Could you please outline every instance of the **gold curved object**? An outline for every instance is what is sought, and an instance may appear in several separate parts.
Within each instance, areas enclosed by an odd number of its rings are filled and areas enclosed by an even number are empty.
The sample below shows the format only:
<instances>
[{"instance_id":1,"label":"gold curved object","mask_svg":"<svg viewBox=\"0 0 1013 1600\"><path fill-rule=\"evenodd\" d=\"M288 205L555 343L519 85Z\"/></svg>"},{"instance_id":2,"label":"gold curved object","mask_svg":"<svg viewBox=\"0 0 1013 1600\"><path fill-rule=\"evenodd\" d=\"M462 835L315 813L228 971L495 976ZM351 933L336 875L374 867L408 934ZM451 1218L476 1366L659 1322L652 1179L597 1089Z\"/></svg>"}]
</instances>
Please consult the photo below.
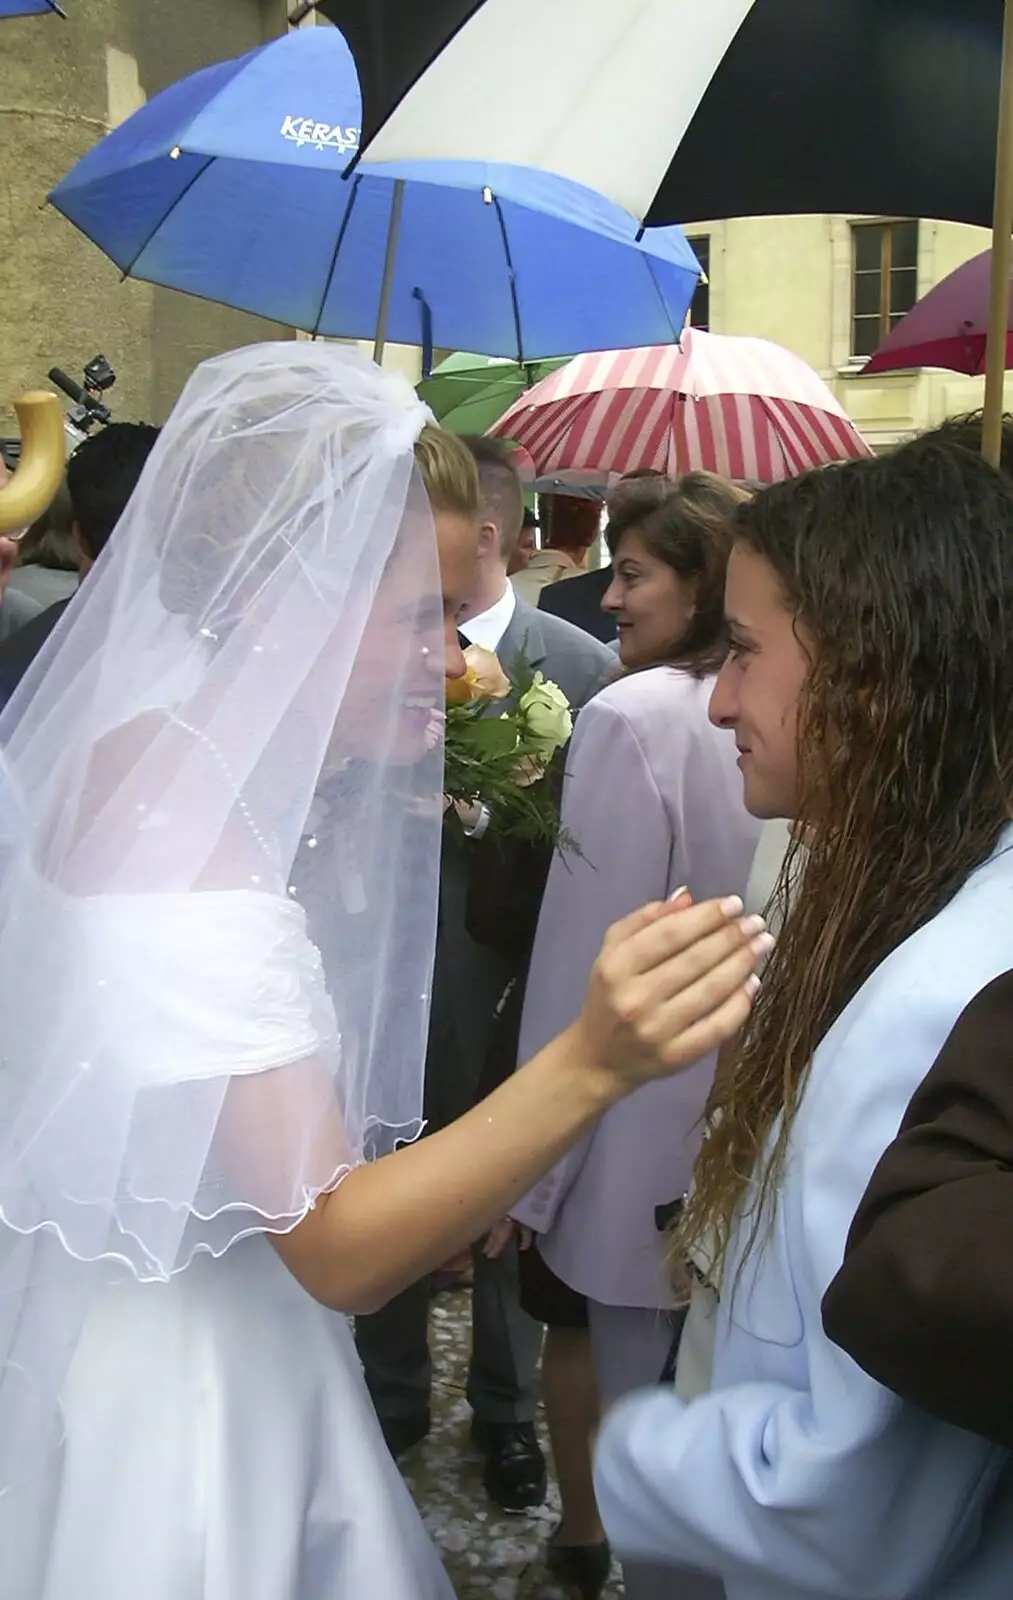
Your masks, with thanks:
<instances>
[{"instance_id":1,"label":"gold curved object","mask_svg":"<svg viewBox=\"0 0 1013 1600\"><path fill-rule=\"evenodd\" d=\"M0 492L0 535L8 535L26 529L49 507L59 487L66 459L66 446L62 406L56 395L47 391L33 391L22 396L15 404L21 432L21 458L17 470Z\"/></svg>"}]
</instances>

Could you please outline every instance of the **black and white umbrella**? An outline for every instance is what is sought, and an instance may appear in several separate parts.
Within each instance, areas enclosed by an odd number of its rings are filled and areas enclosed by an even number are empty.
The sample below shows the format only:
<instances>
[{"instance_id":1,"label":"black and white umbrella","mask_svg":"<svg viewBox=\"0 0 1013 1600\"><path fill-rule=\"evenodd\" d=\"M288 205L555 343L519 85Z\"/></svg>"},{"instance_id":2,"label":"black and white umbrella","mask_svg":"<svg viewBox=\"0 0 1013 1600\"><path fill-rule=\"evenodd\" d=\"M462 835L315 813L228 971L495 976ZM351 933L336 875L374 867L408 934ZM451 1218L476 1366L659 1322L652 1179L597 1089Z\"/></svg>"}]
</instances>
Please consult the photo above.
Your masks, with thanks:
<instances>
[{"instance_id":1,"label":"black and white umbrella","mask_svg":"<svg viewBox=\"0 0 1013 1600\"><path fill-rule=\"evenodd\" d=\"M363 150L371 159L462 158L513 163L555 171L602 192L650 225L734 216L827 211L929 217L987 225L991 223L1004 0L322 0L319 9L342 29L356 58L364 104Z\"/></svg>"},{"instance_id":2,"label":"black and white umbrella","mask_svg":"<svg viewBox=\"0 0 1013 1600\"><path fill-rule=\"evenodd\" d=\"M360 159L471 159L534 166L567 176L613 199L648 225L737 216L824 212L917 216L994 226L993 283L985 431L987 455L998 462L1013 217L1013 0L316 0L317 7L344 32L356 59L365 107Z\"/></svg>"}]
</instances>

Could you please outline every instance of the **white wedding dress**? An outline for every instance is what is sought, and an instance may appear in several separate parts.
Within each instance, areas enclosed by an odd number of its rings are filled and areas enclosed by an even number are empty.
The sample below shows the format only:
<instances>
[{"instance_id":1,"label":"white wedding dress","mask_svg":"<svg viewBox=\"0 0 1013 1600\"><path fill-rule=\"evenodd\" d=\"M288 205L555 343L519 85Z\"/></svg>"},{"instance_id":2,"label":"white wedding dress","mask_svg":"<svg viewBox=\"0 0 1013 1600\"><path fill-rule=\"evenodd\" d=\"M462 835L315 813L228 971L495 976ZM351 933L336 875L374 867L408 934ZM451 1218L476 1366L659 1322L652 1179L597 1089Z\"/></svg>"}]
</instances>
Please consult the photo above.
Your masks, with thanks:
<instances>
[{"instance_id":1,"label":"white wedding dress","mask_svg":"<svg viewBox=\"0 0 1013 1600\"><path fill-rule=\"evenodd\" d=\"M23 1489L15 1529L0 1554L1 1600L452 1600L453 1590L382 1437L364 1383L346 1318L314 1302L288 1273L263 1232L237 1238L219 1257L203 1250L167 1282L142 1282L125 1264L105 1259L87 1269L98 1277L60 1395L66 1435L52 1470L36 1488ZM245 1078L306 1052L324 992L318 957L297 904L253 892L65 897L51 890L35 896L39 925L21 929L56 982L69 945L78 951L78 979L89 949L107 972L125 971L131 947L141 947L123 1009L116 1064L157 1091L225 1070ZM63 1250L53 1233L34 1236L37 1250ZM145 1052L131 1050L130 1038L148 1040Z\"/></svg>"},{"instance_id":2,"label":"white wedding dress","mask_svg":"<svg viewBox=\"0 0 1013 1600\"><path fill-rule=\"evenodd\" d=\"M376 1423L346 1320L314 1303L288 1274L265 1237L242 1240L218 1260L202 1254L170 1284L141 1284L112 1270L95 1301L64 1392L67 1435L46 1580L38 1600L375 1600L446 1600L453 1592Z\"/></svg>"}]
</instances>

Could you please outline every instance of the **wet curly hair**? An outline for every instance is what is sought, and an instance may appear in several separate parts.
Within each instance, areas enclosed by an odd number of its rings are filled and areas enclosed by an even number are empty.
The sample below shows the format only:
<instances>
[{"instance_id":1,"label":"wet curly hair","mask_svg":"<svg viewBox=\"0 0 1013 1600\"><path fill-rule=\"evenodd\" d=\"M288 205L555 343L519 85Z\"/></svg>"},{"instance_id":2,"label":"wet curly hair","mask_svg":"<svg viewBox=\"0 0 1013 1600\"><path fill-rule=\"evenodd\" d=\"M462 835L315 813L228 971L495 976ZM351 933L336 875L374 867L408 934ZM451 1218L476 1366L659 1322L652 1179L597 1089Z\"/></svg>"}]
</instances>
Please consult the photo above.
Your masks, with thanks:
<instances>
[{"instance_id":1,"label":"wet curly hair","mask_svg":"<svg viewBox=\"0 0 1013 1600\"><path fill-rule=\"evenodd\" d=\"M771 1223L792 1127L815 1051L845 1007L884 959L944 907L994 848L1013 811L1013 486L970 449L928 435L886 457L843 464L767 489L737 511L736 538L770 563L810 663L798 716L798 817L806 826L805 894L795 897L766 973L755 1010L736 1051L716 1078L705 1114L706 1134L689 1199L673 1242L675 1264L700 1249L719 1267L739 1223L748 1230L743 1261ZM783 868L781 895L791 879L800 845L796 839Z\"/></svg>"}]
</instances>

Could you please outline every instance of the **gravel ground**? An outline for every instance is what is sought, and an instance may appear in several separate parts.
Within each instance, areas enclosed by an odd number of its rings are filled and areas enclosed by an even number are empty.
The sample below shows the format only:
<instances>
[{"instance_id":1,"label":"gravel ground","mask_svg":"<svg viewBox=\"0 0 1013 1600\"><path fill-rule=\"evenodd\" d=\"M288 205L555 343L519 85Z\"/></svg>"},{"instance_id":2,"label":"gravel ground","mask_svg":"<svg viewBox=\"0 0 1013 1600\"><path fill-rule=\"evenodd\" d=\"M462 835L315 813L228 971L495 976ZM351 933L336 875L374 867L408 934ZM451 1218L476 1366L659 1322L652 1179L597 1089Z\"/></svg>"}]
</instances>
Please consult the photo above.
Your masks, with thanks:
<instances>
[{"instance_id":1,"label":"gravel ground","mask_svg":"<svg viewBox=\"0 0 1013 1600\"><path fill-rule=\"evenodd\" d=\"M481 1463L469 1440L470 1413L464 1395L470 1328L470 1303L467 1289L441 1294L432 1304L431 1339L434 1366L433 1427L430 1437L401 1461L402 1469L429 1530L445 1562L459 1600L569 1600L546 1572L542 1558L544 1545L556 1520L558 1502L552 1485L547 1505L525 1517L505 1515L487 1498L481 1482ZM616 1571L602 1600L618 1600L624 1591Z\"/></svg>"}]
</instances>

